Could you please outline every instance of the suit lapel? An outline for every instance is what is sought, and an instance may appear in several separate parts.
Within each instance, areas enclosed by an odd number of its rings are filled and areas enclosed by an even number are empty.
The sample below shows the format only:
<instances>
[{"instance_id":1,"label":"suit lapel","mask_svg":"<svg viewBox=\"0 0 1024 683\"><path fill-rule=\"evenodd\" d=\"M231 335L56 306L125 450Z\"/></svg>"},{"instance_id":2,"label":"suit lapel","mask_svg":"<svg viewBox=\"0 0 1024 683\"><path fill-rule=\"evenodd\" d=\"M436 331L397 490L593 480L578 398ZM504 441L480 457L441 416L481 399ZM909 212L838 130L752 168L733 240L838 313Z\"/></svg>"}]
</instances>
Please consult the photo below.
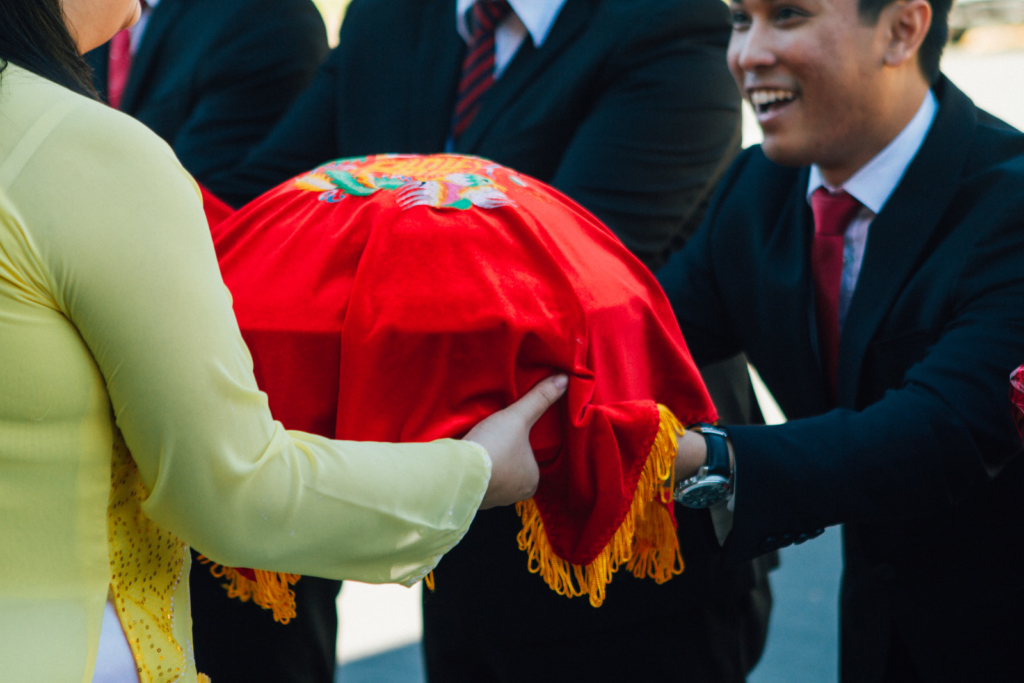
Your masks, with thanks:
<instances>
[{"instance_id":1,"label":"suit lapel","mask_svg":"<svg viewBox=\"0 0 1024 683\"><path fill-rule=\"evenodd\" d=\"M85 54L84 57L92 72L92 78L95 88L105 103L108 99L107 91L108 87L109 51L109 42Z\"/></svg>"},{"instance_id":2,"label":"suit lapel","mask_svg":"<svg viewBox=\"0 0 1024 683\"><path fill-rule=\"evenodd\" d=\"M848 407L855 406L861 365L868 345L908 278L954 196L969 149L976 118L975 108L969 99L944 78L938 88L939 109L931 130L892 196L871 224L863 264L846 319L840 345L838 363L839 404Z\"/></svg>"},{"instance_id":3,"label":"suit lapel","mask_svg":"<svg viewBox=\"0 0 1024 683\"><path fill-rule=\"evenodd\" d=\"M457 146L460 152L472 152L498 116L506 110L512 100L535 79L538 74L567 47L586 26L593 11L592 3L587 0L567 0L555 21L547 38L540 48L535 48L528 34L523 43L501 77L491 88L483 98L479 112L461 137Z\"/></svg>"},{"instance_id":4,"label":"suit lapel","mask_svg":"<svg viewBox=\"0 0 1024 683\"><path fill-rule=\"evenodd\" d=\"M781 335L775 344L775 353L786 353L790 359L780 365L786 369L786 386L799 387L799 397L793 397L810 415L828 405L829 399L818 350L817 329L810 264L810 246L814 230L813 223L806 197L806 190L809 179L809 169L804 167L799 174L786 204L779 217L765 256L766 260L772 267L772 290L765 293L765 309L771 312L764 328L775 330Z\"/></svg>"},{"instance_id":5,"label":"suit lapel","mask_svg":"<svg viewBox=\"0 0 1024 683\"><path fill-rule=\"evenodd\" d=\"M411 146L410 151L429 153L444 149L451 125L451 118L457 93L461 65L466 45L456 28L455 0L433 0L425 3L420 27L419 38L412 67L415 71L412 96Z\"/></svg>"},{"instance_id":6,"label":"suit lapel","mask_svg":"<svg viewBox=\"0 0 1024 683\"><path fill-rule=\"evenodd\" d=\"M159 45L186 4L188 0L162 0L153 10L138 49L133 59L129 77L122 97L121 110L132 114L142 93L144 84L148 82L148 73L151 69Z\"/></svg>"}]
</instances>

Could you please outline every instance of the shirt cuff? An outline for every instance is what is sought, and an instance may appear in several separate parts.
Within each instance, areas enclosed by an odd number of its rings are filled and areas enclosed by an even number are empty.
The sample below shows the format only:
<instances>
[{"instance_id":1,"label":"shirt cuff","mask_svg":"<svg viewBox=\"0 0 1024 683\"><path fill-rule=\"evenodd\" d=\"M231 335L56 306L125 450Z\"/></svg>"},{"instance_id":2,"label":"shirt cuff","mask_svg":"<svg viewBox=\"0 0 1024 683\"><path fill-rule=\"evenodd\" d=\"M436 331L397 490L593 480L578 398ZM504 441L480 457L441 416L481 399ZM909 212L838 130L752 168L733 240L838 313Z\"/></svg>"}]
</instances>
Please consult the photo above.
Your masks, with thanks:
<instances>
[{"instance_id":1,"label":"shirt cuff","mask_svg":"<svg viewBox=\"0 0 1024 683\"><path fill-rule=\"evenodd\" d=\"M727 498L713 505L709 508L716 538L720 546L723 546L728 536L732 529L735 506L736 484L736 473L734 470L733 475L733 486L732 491Z\"/></svg>"}]
</instances>

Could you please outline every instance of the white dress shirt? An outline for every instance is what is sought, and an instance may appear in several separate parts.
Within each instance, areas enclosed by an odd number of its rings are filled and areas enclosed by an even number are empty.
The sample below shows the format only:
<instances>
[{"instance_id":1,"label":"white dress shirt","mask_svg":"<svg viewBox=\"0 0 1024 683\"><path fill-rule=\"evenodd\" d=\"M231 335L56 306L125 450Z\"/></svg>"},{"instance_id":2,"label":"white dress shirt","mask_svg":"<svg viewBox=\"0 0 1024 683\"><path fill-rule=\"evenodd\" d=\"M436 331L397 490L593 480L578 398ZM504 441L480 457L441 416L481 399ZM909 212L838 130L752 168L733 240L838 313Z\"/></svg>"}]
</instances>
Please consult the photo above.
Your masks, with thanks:
<instances>
[{"instance_id":1,"label":"white dress shirt","mask_svg":"<svg viewBox=\"0 0 1024 683\"><path fill-rule=\"evenodd\" d=\"M524 41L527 35L531 37L534 47L539 48L545 41L555 20L565 3L565 0L507 0L513 10L495 29L495 56L494 79L499 79ZM468 44L470 38L470 31L467 22L467 13L478 0L457 0L456 26L459 33Z\"/></svg>"},{"instance_id":2,"label":"white dress shirt","mask_svg":"<svg viewBox=\"0 0 1024 683\"><path fill-rule=\"evenodd\" d=\"M824 187L833 194L844 190L860 202L864 206L846 229L838 310L839 330L841 334L862 264L871 223L891 196L922 144L935 118L939 106L930 89L916 114L900 133L880 152L839 187L830 186L824 179L818 166L812 165L806 194L809 205L813 193L820 187Z\"/></svg>"},{"instance_id":3,"label":"white dress shirt","mask_svg":"<svg viewBox=\"0 0 1024 683\"><path fill-rule=\"evenodd\" d=\"M130 50L133 57L138 49L154 8L159 4L160 0L146 0L142 4L142 10L140 18L135 25L130 28Z\"/></svg>"}]
</instances>

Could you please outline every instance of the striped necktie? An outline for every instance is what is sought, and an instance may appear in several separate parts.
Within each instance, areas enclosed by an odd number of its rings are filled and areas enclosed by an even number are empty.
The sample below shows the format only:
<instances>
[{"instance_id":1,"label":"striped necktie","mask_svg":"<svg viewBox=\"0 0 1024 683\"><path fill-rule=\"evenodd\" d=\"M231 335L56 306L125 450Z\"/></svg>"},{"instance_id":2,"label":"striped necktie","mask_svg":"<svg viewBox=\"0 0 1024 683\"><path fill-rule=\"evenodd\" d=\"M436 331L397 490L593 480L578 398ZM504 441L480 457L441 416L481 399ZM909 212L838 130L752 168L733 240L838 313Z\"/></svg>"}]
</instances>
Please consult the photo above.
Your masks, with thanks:
<instances>
[{"instance_id":1,"label":"striped necktie","mask_svg":"<svg viewBox=\"0 0 1024 683\"><path fill-rule=\"evenodd\" d=\"M452 139L457 140L471 123L480 109L482 98L494 82L495 48L495 30L512 10L507 0L478 0L470 10L470 22L471 34L462 68L457 98L452 120Z\"/></svg>"}]
</instances>

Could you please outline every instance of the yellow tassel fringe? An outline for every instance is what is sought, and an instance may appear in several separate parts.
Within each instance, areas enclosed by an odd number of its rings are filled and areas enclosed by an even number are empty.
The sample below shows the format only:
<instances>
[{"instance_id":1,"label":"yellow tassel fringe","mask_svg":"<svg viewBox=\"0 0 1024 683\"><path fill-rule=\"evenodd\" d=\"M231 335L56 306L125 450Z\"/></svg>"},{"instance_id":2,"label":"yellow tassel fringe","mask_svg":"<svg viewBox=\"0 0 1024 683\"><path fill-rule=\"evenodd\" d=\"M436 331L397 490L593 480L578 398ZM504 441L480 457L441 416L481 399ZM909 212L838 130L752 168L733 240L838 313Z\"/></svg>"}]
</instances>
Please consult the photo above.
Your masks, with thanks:
<instances>
[{"instance_id":1,"label":"yellow tassel fringe","mask_svg":"<svg viewBox=\"0 0 1024 683\"><path fill-rule=\"evenodd\" d=\"M638 578L650 577L660 584L681 573L684 567L674 526L667 506L671 504L674 485L674 467L677 450L677 436L684 434L684 429L669 409L659 403L660 427L639 479L630 510L606 547L591 563L585 566L574 565L558 557L551 546L537 507L532 499L515 504L524 526L517 537L520 549L528 553L528 569L533 573L539 573L549 587L559 594L569 597L588 595L591 606L599 607L606 598L606 587L615 572L623 565Z\"/></svg>"},{"instance_id":2,"label":"yellow tassel fringe","mask_svg":"<svg viewBox=\"0 0 1024 683\"><path fill-rule=\"evenodd\" d=\"M232 568L217 564L202 555L197 559L204 564L209 564L211 573L214 577L227 579L230 583L224 584L229 598L236 598L243 602L253 600L255 604L263 608L272 610L274 620L285 625L296 616L295 594L290 587L300 579L300 575L259 570L253 570L256 577L255 583Z\"/></svg>"}]
</instances>

